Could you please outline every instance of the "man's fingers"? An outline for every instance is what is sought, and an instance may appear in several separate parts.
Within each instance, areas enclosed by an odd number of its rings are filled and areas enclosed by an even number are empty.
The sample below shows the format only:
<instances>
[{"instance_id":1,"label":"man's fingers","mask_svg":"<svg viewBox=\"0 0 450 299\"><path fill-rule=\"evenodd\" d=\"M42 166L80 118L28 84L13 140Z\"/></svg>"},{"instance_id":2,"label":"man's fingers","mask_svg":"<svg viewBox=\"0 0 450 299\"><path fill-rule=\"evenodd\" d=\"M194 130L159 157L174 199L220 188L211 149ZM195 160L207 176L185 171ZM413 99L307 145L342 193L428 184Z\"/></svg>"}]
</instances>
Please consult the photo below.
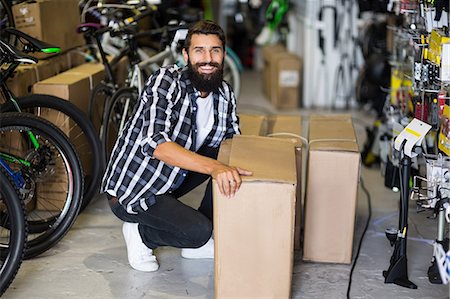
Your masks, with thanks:
<instances>
[{"instance_id":1,"label":"man's fingers","mask_svg":"<svg viewBox=\"0 0 450 299\"><path fill-rule=\"evenodd\" d=\"M254 173L251 171L247 170L237 167L237 169L240 175L249 176L250 176Z\"/></svg>"}]
</instances>

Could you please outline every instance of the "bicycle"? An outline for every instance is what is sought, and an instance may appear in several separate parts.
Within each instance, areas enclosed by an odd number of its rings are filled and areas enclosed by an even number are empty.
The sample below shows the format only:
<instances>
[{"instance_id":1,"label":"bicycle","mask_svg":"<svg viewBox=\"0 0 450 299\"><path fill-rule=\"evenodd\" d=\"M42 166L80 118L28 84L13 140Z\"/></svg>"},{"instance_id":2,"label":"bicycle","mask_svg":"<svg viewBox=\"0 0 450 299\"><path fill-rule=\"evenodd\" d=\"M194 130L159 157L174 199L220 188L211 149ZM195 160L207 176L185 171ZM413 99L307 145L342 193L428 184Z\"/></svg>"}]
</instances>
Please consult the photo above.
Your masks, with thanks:
<instances>
[{"instance_id":1,"label":"bicycle","mask_svg":"<svg viewBox=\"0 0 450 299\"><path fill-rule=\"evenodd\" d=\"M104 159L102 154L100 142L99 138L92 123L84 113L72 103L63 99L50 95L34 94L18 98L11 92L6 83L21 62L13 63L6 57L2 57L3 62L11 65L6 71L2 72L2 76L0 80L0 88L2 91L6 102L0 106L0 112L15 111L30 112L37 115L45 117L51 116L51 121L60 128L66 128L67 132L79 155L83 155L82 165L84 170L85 184L83 195L83 201L80 211L84 210L97 191L101 179ZM12 28L8 28L3 30L12 36L17 36L24 45L24 49L28 52L37 52L54 53L59 52L59 48L35 39L20 31ZM13 47L6 43L2 43L1 47ZM28 63L36 63L33 59L25 62Z\"/></svg>"},{"instance_id":2,"label":"bicycle","mask_svg":"<svg viewBox=\"0 0 450 299\"><path fill-rule=\"evenodd\" d=\"M26 246L27 234L27 223L25 220L25 208L23 202L19 197L15 186L10 177L6 174L4 169L0 165L0 297L5 292L15 277L21 265L23 259ZM3 163L0 157L0 164Z\"/></svg>"},{"instance_id":3,"label":"bicycle","mask_svg":"<svg viewBox=\"0 0 450 299\"><path fill-rule=\"evenodd\" d=\"M83 185L82 167L76 152L64 133L48 121L28 113L6 112L0 114L0 156L5 163L1 165L7 170L20 192L21 199L27 204L36 203L36 207L31 209L26 216L29 229L28 242L25 255L26 258L37 256L53 246L65 235L74 222L79 211L82 199ZM35 63L36 59L21 53L13 47L0 40L0 63L10 65L2 74L0 81L0 87L8 98L13 98L5 82L14 68L21 63ZM17 102L13 102L19 111Z\"/></svg>"}]
</instances>

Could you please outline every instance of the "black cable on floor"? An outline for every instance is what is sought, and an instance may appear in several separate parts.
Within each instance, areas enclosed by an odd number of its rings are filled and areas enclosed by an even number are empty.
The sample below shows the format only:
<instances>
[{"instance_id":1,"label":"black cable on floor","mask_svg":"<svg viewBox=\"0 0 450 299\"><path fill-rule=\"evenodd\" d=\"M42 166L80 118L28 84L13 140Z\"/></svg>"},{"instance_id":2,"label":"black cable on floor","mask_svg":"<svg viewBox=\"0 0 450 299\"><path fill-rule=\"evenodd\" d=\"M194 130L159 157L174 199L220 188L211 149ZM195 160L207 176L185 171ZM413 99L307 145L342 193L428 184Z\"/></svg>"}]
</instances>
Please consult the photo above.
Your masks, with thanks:
<instances>
[{"instance_id":1,"label":"black cable on floor","mask_svg":"<svg viewBox=\"0 0 450 299\"><path fill-rule=\"evenodd\" d=\"M360 178L360 184L362 189L367 196L368 204L368 217L360 240L359 243L356 255L351 268L349 276L349 280L346 297L349 299L350 297L350 293L352 280L352 276L359 256L362 245L363 240L367 230L370 223L371 218L372 214L371 199L370 193L369 193L364 184L364 182L362 178Z\"/></svg>"}]
</instances>

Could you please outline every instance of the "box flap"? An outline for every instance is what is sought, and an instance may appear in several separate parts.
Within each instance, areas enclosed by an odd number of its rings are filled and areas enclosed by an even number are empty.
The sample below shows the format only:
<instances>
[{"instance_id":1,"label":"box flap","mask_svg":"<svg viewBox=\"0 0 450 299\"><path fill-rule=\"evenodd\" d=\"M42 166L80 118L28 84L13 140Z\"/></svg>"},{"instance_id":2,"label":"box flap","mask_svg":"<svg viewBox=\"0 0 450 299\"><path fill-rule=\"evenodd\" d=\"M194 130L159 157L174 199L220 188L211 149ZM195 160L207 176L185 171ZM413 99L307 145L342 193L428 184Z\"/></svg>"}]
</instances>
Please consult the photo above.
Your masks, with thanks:
<instances>
[{"instance_id":1,"label":"box flap","mask_svg":"<svg viewBox=\"0 0 450 299\"><path fill-rule=\"evenodd\" d=\"M309 146L310 150L339 150L359 152L359 149L356 137L352 123L351 116L347 115L314 115L310 117L309 130Z\"/></svg>"},{"instance_id":2,"label":"box flap","mask_svg":"<svg viewBox=\"0 0 450 299\"><path fill-rule=\"evenodd\" d=\"M229 165L236 166L252 171L253 175L248 177L244 176L242 177L244 181L269 181L296 184L295 144L291 140L266 137L249 136L235 135L232 141L231 149L229 157Z\"/></svg>"}]
</instances>

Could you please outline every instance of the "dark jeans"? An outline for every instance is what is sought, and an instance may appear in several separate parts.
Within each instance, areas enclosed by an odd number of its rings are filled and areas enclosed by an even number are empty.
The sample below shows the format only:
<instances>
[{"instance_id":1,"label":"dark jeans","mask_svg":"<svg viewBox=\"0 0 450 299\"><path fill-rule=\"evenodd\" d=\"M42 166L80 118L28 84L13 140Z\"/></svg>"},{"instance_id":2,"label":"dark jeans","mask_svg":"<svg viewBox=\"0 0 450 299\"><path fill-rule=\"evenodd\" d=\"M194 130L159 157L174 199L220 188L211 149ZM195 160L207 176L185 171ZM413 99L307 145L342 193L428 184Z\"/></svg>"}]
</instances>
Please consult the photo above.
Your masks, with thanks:
<instances>
[{"instance_id":1,"label":"dark jeans","mask_svg":"<svg viewBox=\"0 0 450 299\"><path fill-rule=\"evenodd\" d=\"M147 247L154 249L160 246L169 246L181 248L198 248L205 244L211 236L212 232L212 183L209 175L202 174L194 172L189 172L184 181L178 189L171 193L156 196L156 203L149 207L148 211L141 211L136 214L129 214L119 202L111 205L112 212L120 219L127 222L139 223L138 227L142 240ZM207 180L209 179L203 199L198 210L184 204L177 199L186 194ZM217 158L218 149L203 147L196 153L213 158ZM107 194L109 201L111 196Z\"/></svg>"}]
</instances>

